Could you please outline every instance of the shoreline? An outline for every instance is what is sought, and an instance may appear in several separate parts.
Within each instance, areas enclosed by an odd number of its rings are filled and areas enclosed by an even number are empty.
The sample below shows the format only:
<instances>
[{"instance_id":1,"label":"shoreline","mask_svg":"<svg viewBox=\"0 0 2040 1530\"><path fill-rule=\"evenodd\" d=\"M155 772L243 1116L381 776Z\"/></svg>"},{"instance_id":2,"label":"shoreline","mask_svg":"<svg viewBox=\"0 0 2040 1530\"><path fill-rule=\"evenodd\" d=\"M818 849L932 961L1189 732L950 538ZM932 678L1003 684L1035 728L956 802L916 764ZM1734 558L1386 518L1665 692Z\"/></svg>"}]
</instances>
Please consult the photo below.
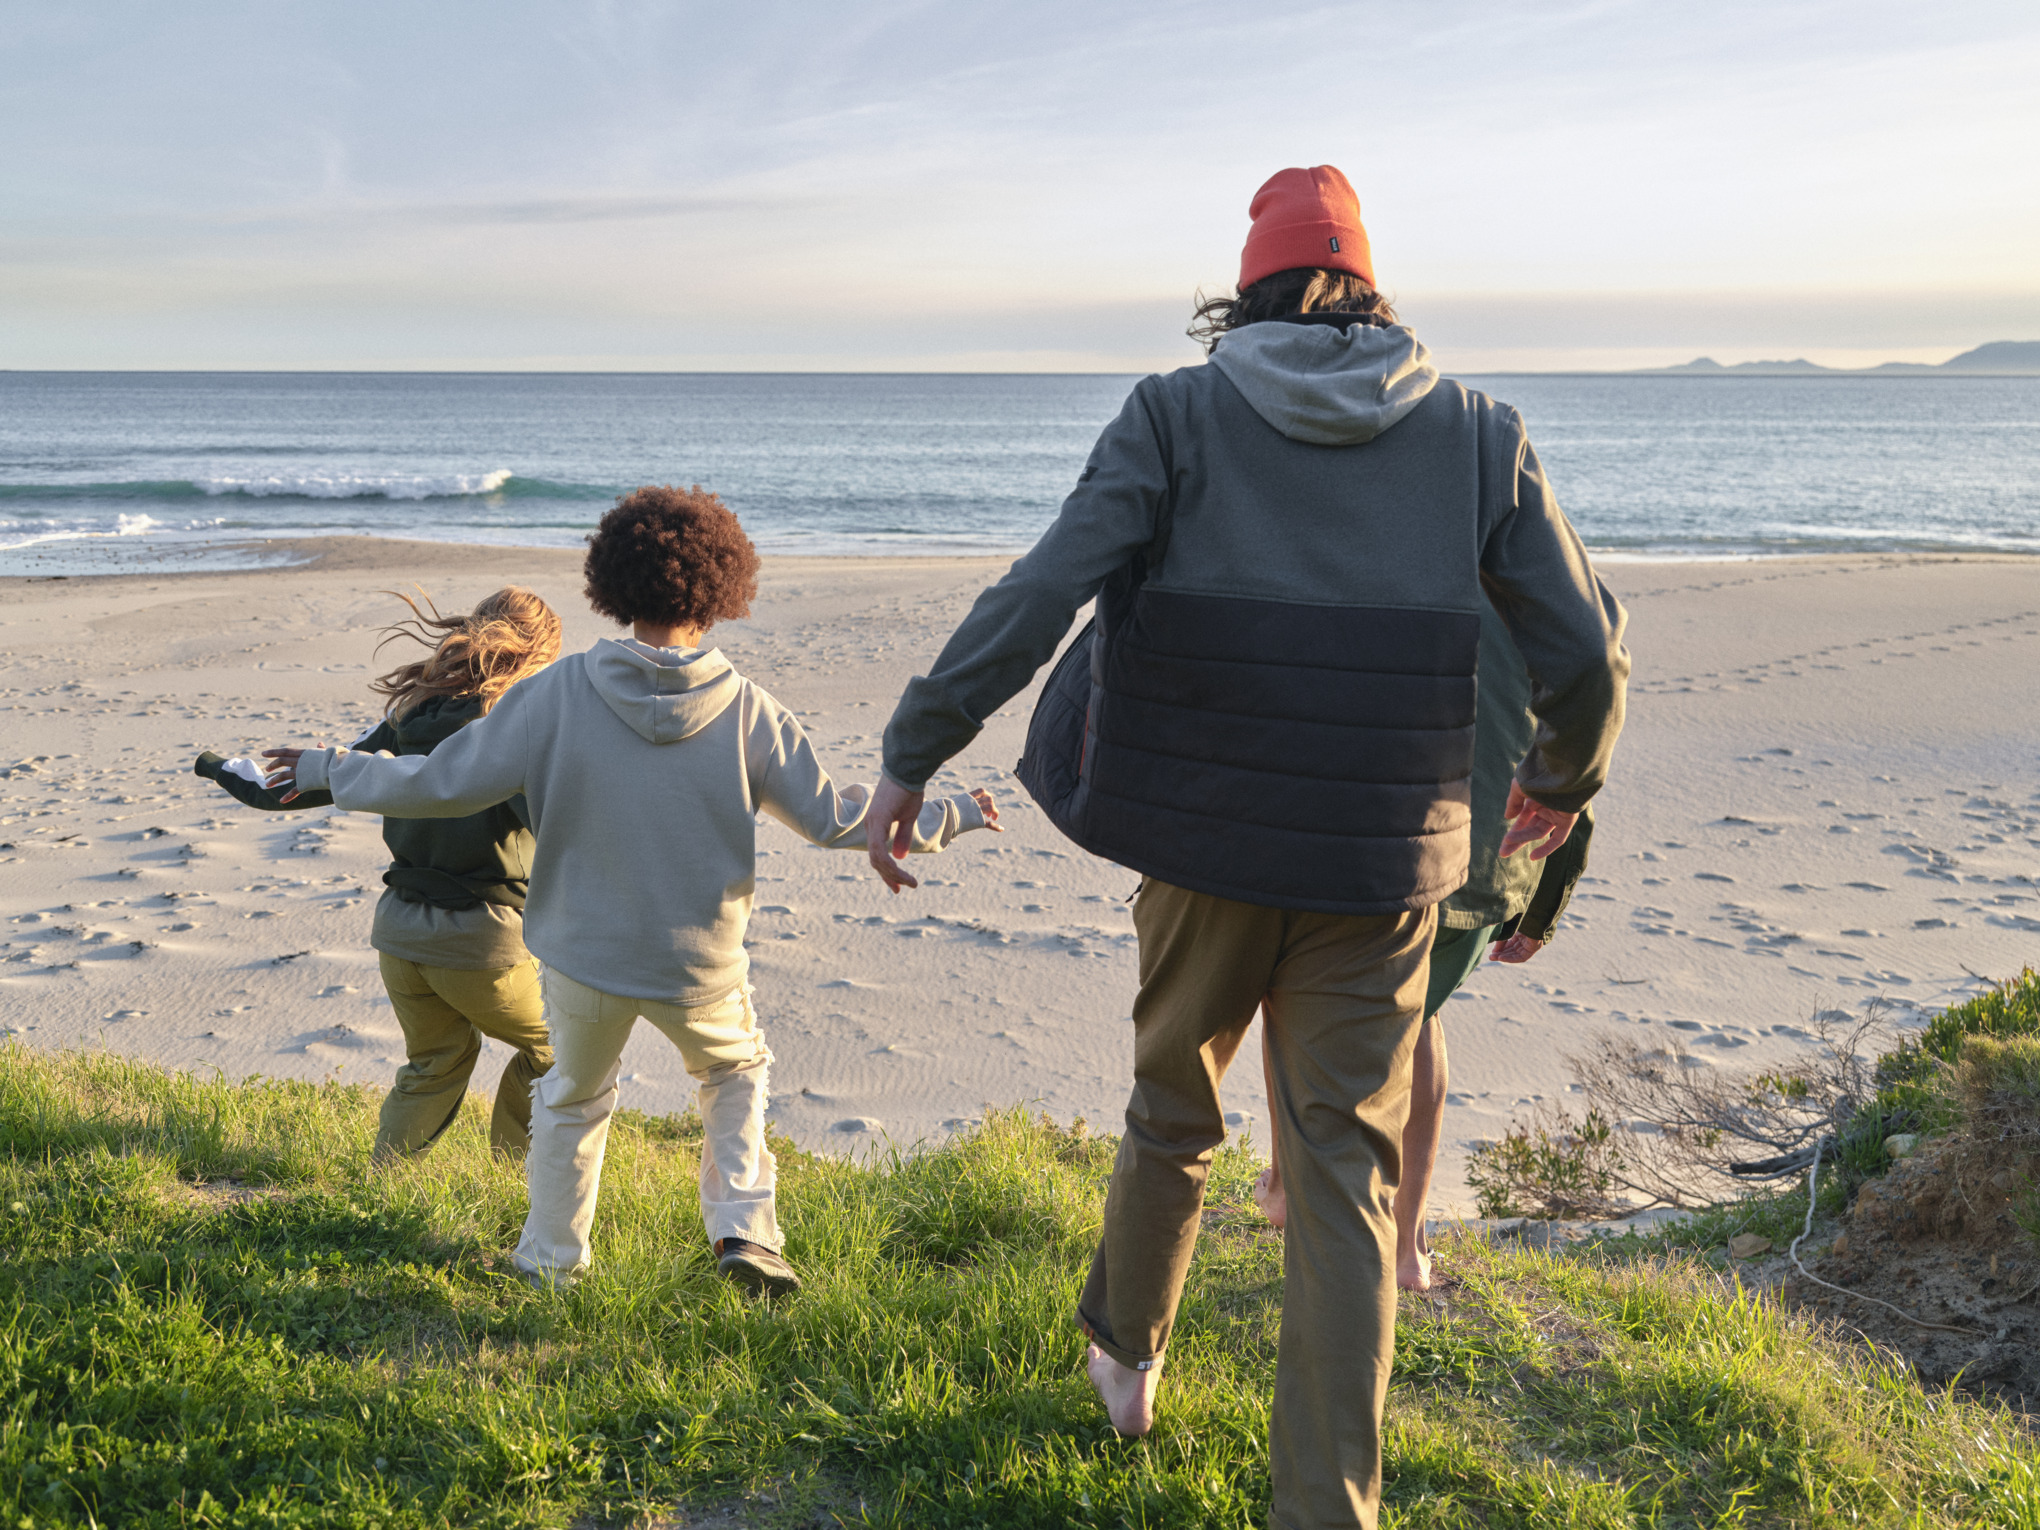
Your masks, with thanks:
<instances>
[{"instance_id":1,"label":"shoreline","mask_svg":"<svg viewBox=\"0 0 2040 1530\"><path fill-rule=\"evenodd\" d=\"M0 586L86 579L135 579L253 574L317 568L330 571L370 566L385 560L371 549L415 559L432 570L460 571L478 562L581 557L580 548L541 544L447 541L353 534L265 537L237 537L199 543L148 544L140 538L104 537L0 549ZM1709 566L1847 562L1920 564L1963 563L2040 564L2040 550L1962 548L1674 553L1588 548L1596 567L1700 568ZM849 563L913 566L1009 564L1028 550L1019 547L992 551L850 551L794 552L759 549L766 566ZM7 572L6 565L29 547L46 546L102 552L109 560L155 558L154 566L85 568L49 573ZM180 548L226 562L175 560Z\"/></svg>"},{"instance_id":2,"label":"shoreline","mask_svg":"<svg viewBox=\"0 0 2040 1530\"><path fill-rule=\"evenodd\" d=\"M1976 553L1606 564L1602 572L1631 611L1631 709L1586 876L1556 941L1527 967L1483 966L1445 1010L1453 1075L1434 1214L1466 1212L1465 1154L1530 1110L1565 1107L1568 1054L1602 1033L1681 1045L1700 1066L1751 1070L1793 1055L1815 1010L1880 1007L1901 1025L2031 961L2039 926L2040 696L2018 679L2040 662L2040 559ZM104 1046L172 1067L385 1083L403 1051L365 936L385 857L376 818L345 813L257 814L189 772L197 751L352 738L375 716L376 633L400 611L385 591L419 582L447 609L510 581L534 586L562 613L569 651L611 631L581 601L578 551L356 538L288 539L314 561L241 569L0 578L0 976L0 1032L39 1048ZM773 1123L807 1147L854 1154L942 1138L997 1105L1116 1123L1129 1081L1135 940L1125 899L1138 879L1063 842L1008 777L1032 709L1032 688L1003 708L942 778L944 791L985 783L998 795L1008 833L972 836L920 866L922 890L888 899L858 855L813 851L772 823L762 826L751 976L775 1054ZM717 629L718 646L797 713L839 781L871 780L890 709L1006 558L769 556L752 618ZM694 1091L664 1039L644 1027L624 1057L625 1106L661 1113L688 1105ZM1267 1136L1258 1067L1231 1072L1224 1098L1232 1130ZM486 1094L508 1053L491 1045L473 1081Z\"/></svg>"}]
</instances>

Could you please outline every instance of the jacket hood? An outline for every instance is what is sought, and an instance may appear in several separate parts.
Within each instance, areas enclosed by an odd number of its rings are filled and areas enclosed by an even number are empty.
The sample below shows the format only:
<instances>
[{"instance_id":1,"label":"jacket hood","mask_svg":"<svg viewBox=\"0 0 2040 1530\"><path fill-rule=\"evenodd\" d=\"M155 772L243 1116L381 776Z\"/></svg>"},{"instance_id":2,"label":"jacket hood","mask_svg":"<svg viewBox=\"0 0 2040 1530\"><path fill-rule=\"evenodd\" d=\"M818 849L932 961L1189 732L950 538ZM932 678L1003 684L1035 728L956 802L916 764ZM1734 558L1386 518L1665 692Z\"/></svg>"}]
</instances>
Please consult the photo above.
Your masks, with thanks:
<instances>
[{"instance_id":1,"label":"jacket hood","mask_svg":"<svg viewBox=\"0 0 2040 1530\"><path fill-rule=\"evenodd\" d=\"M427 752L483 713L479 699L473 696L432 696L391 722L401 747L418 752Z\"/></svg>"},{"instance_id":2,"label":"jacket hood","mask_svg":"<svg viewBox=\"0 0 2040 1530\"><path fill-rule=\"evenodd\" d=\"M584 670L594 688L615 714L649 743L664 744L682 740L703 729L737 699L742 682L718 649L694 650L655 649L632 640L603 639L583 655Z\"/></svg>"},{"instance_id":3,"label":"jacket hood","mask_svg":"<svg viewBox=\"0 0 2040 1530\"><path fill-rule=\"evenodd\" d=\"M1368 442L1402 420L1435 386L1439 373L1409 328L1268 321L1249 325L1221 336L1210 360L1262 418L1288 438L1315 445L1344 446Z\"/></svg>"}]
</instances>

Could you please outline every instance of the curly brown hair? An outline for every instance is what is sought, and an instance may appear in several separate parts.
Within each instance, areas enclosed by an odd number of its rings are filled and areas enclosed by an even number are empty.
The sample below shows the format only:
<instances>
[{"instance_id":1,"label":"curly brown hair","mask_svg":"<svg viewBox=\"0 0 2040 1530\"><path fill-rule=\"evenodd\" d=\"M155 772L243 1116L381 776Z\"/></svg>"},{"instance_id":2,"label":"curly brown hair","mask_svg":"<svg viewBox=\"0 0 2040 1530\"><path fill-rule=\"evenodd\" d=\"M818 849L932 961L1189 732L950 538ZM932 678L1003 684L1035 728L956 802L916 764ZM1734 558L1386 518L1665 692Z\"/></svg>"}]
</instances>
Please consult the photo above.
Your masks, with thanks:
<instances>
[{"instance_id":1,"label":"curly brown hair","mask_svg":"<svg viewBox=\"0 0 2040 1530\"><path fill-rule=\"evenodd\" d=\"M433 650L428 657L399 666L371 682L370 689L386 698L385 716L401 717L432 696L470 696L478 698L485 714L513 684L556 660L563 640L560 619L539 595L525 587L509 586L485 598L468 615L442 615L430 597L419 591L429 613L401 591L386 591L410 607L413 617L388 626L377 650L402 637Z\"/></svg>"},{"instance_id":2,"label":"curly brown hair","mask_svg":"<svg viewBox=\"0 0 2040 1530\"><path fill-rule=\"evenodd\" d=\"M1354 315L1354 322L1383 328L1399 322L1391 304L1363 278L1348 272L1315 268L1295 268L1271 274L1231 295L1206 298L1199 294L1188 334L1210 352L1223 334L1246 325L1301 313L1322 312Z\"/></svg>"},{"instance_id":3,"label":"curly brown hair","mask_svg":"<svg viewBox=\"0 0 2040 1530\"><path fill-rule=\"evenodd\" d=\"M585 595L596 612L624 625L640 621L659 625L706 628L719 620L745 618L758 588L759 555L735 516L716 495L696 485L686 491L672 486L644 486L620 498L588 539Z\"/></svg>"}]
</instances>

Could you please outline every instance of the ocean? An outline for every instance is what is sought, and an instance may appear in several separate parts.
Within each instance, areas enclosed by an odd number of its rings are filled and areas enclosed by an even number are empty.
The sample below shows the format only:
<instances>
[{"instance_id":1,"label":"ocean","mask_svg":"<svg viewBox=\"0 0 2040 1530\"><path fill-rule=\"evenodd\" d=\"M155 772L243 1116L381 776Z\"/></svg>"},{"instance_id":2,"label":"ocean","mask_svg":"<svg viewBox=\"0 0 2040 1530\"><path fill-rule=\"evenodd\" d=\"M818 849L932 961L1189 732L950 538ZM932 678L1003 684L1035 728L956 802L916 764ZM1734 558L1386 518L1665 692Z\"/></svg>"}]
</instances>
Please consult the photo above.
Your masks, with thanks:
<instances>
[{"instance_id":1,"label":"ocean","mask_svg":"<svg viewBox=\"0 0 2040 1530\"><path fill-rule=\"evenodd\" d=\"M882 555L1020 552L1045 528L1135 378L1103 375L423 374L14 373L0 373L0 573L223 562L251 538L352 534L522 545L575 546L619 493L644 482L700 484L722 495L766 552ZM2040 552L2040 379L1515 375L1464 379L1521 409L1553 486L1586 541L1602 557L1726 557L1895 550Z\"/></svg>"}]
</instances>

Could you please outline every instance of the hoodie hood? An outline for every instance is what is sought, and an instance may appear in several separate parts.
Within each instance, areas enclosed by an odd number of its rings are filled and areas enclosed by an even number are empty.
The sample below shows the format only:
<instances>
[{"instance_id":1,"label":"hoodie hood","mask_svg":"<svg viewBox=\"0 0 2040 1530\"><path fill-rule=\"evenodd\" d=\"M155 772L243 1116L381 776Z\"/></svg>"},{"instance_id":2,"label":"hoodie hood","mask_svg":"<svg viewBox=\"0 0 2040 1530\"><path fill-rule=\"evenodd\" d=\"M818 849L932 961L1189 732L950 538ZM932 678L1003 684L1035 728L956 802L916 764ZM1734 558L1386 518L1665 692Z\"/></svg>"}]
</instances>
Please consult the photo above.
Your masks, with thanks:
<instances>
[{"instance_id":1,"label":"hoodie hood","mask_svg":"<svg viewBox=\"0 0 2040 1530\"><path fill-rule=\"evenodd\" d=\"M1262 418L1288 438L1314 445L1347 446L1370 441L1402 420L1434 387L1439 375L1427 352L1408 328L1267 321L1249 325L1221 336L1210 360Z\"/></svg>"},{"instance_id":2,"label":"hoodie hood","mask_svg":"<svg viewBox=\"0 0 2040 1530\"><path fill-rule=\"evenodd\" d=\"M742 682L718 649L694 650L655 649L632 640L603 639L583 655L584 670L595 690L616 715L649 743L664 744L686 739L709 724L737 699Z\"/></svg>"},{"instance_id":3,"label":"hoodie hood","mask_svg":"<svg viewBox=\"0 0 2040 1530\"><path fill-rule=\"evenodd\" d=\"M401 753L427 753L482 714L481 702L474 696L441 696L428 697L414 708L390 721Z\"/></svg>"}]
</instances>

